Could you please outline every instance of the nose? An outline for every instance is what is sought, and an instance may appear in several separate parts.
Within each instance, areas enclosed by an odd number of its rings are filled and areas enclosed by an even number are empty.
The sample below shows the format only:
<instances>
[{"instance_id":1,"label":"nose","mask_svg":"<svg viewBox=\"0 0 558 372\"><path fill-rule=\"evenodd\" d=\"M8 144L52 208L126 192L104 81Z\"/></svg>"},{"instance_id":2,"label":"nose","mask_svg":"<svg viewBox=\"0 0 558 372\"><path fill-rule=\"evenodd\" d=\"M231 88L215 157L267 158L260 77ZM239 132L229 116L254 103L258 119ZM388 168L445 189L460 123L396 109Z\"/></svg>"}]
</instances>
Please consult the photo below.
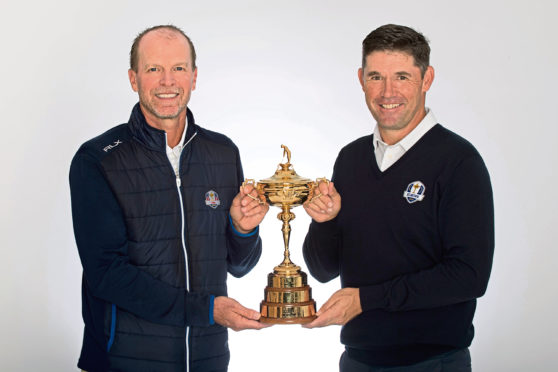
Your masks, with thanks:
<instances>
[{"instance_id":1,"label":"nose","mask_svg":"<svg viewBox=\"0 0 558 372\"><path fill-rule=\"evenodd\" d=\"M175 78L172 71L167 70L163 72L161 76L160 84L164 86L171 86L175 84Z\"/></svg>"},{"instance_id":2,"label":"nose","mask_svg":"<svg viewBox=\"0 0 558 372\"><path fill-rule=\"evenodd\" d=\"M393 82L391 78L387 78L383 80L383 86L382 97L390 97L394 96L394 86Z\"/></svg>"}]
</instances>

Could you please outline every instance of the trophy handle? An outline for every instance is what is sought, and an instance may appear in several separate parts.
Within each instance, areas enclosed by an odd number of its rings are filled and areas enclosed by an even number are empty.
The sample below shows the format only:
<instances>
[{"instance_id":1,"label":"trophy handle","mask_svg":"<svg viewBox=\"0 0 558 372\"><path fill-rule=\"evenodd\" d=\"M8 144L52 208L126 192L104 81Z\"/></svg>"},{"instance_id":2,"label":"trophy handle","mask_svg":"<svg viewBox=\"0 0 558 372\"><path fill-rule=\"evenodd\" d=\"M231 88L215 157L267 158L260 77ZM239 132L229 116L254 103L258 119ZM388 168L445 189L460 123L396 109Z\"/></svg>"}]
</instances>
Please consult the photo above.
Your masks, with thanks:
<instances>
[{"instance_id":1,"label":"trophy handle","mask_svg":"<svg viewBox=\"0 0 558 372\"><path fill-rule=\"evenodd\" d=\"M311 202L312 200L316 195L314 195L315 191L315 190L318 186L319 182L324 182L329 185L330 182L331 181L324 177L320 178L317 178L316 181L312 182L308 184L309 190L308 200ZM322 195L320 194L316 197L320 197Z\"/></svg>"},{"instance_id":2,"label":"trophy handle","mask_svg":"<svg viewBox=\"0 0 558 372\"><path fill-rule=\"evenodd\" d=\"M242 183L242 187L243 187L249 184L254 185L252 186L256 187L256 183L254 179L245 179Z\"/></svg>"},{"instance_id":3,"label":"trophy handle","mask_svg":"<svg viewBox=\"0 0 558 372\"><path fill-rule=\"evenodd\" d=\"M254 179L245 179L242 184L241 187L243 188L247 185L252 185L258 194L259 194L260 198L252 196L251 194L246 194L248 197L256 201L261 205L266 204L265 197L262 195L262 191L260 185L262 185L261 183L257 184ZM262 201L261 197L262 198L264 199Z\"/></svg>"},{"instance_id":4,"label":"trophy handle","mask_svg":"<svg viewBox=\"0 0 558 372\"><path fill-rule=\"evenodd\" d=\"M317 178L315 182L316 186L320 183L318 182L325 182L328 186L330 182L331 181L324 177L320 178Z\"/></svg>"}]
</instances>

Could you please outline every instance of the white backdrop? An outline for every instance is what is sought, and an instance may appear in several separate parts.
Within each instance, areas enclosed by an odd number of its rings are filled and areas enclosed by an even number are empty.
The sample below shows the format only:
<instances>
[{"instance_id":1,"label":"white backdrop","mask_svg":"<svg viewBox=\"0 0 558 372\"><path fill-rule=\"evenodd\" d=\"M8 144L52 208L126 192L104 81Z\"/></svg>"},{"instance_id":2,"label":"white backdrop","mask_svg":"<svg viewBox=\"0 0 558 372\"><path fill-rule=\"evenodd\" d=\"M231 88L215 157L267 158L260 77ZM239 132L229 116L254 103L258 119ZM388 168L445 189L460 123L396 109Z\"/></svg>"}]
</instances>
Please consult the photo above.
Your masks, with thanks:
<instances>
[{"instance_id":1,"label":"white backdrop","mask_svg":"<svg viewBox=\"0 0 558 372\"><path fill-rule=\"evenodd\" d=\"M553 194L558 181L554 164L558 160L556 107L557 63L555 16L558 10L555 1L402 1L394 2L354 1L214 1L133 1L39 1L3 2L0 17L1 119L1 262L0 371L75 371L82 335L80 292L81 270L71 226L68 173L71 158L81 143L126 120L137 98L127 83L128 52L134 36L149 25L174 22L190 35L198 52L198 83L189 105L201 125L230 136L240 148L246 177L260 179L271 176L281 159L281 143L289 145L296 171L305 178L330 177L335 156L343 145L372 131L373 123L357 79L362 39L375 27L387 23L405 24L420 30L430 39L436 78L426 100L442 124L471 141L483 156L492 177L496 215L496 249L492 275L486 295L480 299L475 319L476 336L471 347L474 371L549 371L556 364L557 332L556 243L557 199ZM230 332L231 371L336 371L341 348L338 327L310 331L297 326L277 326L260 331ZM243 279L230 278L230 295L248 307L258 308L267 274L282 258L280 225L273 207L261 227L265 250L257 267ZM300 248L310 219L297 207L291 241L292 259L306 270ZM324 285L310 278L315 300L321 305L340 284L337 280Z\"/></svg>"}]
</instances>

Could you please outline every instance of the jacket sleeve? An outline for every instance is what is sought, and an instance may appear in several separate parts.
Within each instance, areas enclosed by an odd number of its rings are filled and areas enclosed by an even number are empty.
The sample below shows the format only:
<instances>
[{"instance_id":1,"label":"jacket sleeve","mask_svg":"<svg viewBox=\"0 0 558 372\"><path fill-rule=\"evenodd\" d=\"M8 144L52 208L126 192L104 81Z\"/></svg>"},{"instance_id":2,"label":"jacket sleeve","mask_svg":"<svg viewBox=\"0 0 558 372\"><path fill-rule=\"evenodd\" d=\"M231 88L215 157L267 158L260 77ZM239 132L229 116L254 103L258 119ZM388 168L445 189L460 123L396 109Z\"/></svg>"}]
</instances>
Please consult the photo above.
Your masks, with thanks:
<instances>
[{"instance_id":1,"label":"jacket sleeve","mask_svg":"<svg viewBox=\"0 0 558 372\"><path fill-rule=\"evenodd\" d=\"M235 277L242 277L252 270L259 260L262 252L262 243L259 234L259 225L251 232L247 234L243 234L239 232L233 227L232 220L229 213L229 218L227 230L227 257L228 271ZM244 179L242 167L238 150L235 145L236 158L237 190L239 189Z\"/></svg>"},{"instance_id":2,"label":"jacket sleeve","mask_svg":"<svg viewBox=\"0 0 558 372\"><path fill-rule=\"evenodd\" d=\"M360 297L363 310L382 309L393 311L424 309L454 304L474 299L483 295L486 290L491 269L494 249L494 216L492 191L489 174L479 154L465 159L456 167L440 199L438 224L440 237L443 247L443 258L441 262L426 270L401 275L383 283L360 288Z\"/></svg>"},{"instance_id":3,"label":"jacket sleeve","mask_svg":"<svg viewBox=\"0 0 558 372\"><path fill-rule=\"evenodd\" d=\"M70 184L74 233L84 273L85 284L94 296L113 304L152 322L176 326L194 325L203 326L210 324L210 295L190 293L183 288L176 288L155 278L131 264L128 254L127 231L122 211L111 189L97 160L80 149L73 159L70 170Z\"/></svg>"}]
</instances>

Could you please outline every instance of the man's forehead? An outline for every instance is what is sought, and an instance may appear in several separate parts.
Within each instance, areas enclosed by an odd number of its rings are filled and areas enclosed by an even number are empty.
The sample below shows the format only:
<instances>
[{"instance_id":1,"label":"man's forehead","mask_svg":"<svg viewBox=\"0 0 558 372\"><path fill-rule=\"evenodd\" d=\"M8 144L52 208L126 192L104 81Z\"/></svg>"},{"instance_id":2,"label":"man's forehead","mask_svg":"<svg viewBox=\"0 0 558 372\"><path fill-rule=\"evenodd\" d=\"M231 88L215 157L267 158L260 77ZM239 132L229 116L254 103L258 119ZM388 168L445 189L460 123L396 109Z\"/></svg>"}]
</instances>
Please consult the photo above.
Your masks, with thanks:
<instances>
[{"instance_id":1,"label":"man's forehead","mask_svg":"<svg viewBox=\"0 0 558 372\"><path fill-rule=\"evenodd\" d=\"M180 37L184 38L185 41L186 39L178 31L168 28L161 28L153 30L152 30L144 35L145 38L149 35L168 38L169 39L174 39Z\"/></svg>"},{"instance_id":2,"label":"man's forehead","mask_svg":"<svg viewBox=\"0 0 558 372\"><path fill-rule=\"evenodd\" d=\"M176 31L165 29L158 29L149 32L143 36L138 45L138 54L141 60L142 59L149 56L162 56L171 54L175 56L177 53L184 52L184 59L189 62L190 58L190 47L186 38ZM172 42L172 47L168 44Z\"/></svg>"},{"instance_id":3,"label":"man's forehead","mask_svg":"<svg viewBox=\"0 0 558 372\"><path fill-rule=\"evenodd\" d=\"M404 51L396 50L378 50L374 51L366 56L366 70L373 70L380 67L384 68L397 67L393 64L397 64L398 69L402 64L411 67L417 68L414 57L410 54Z\"/></svg>"},{"instance_id":4,"label":"man's forehead","mask_svg":"<svg viewBox=\"0 0 558 372\"><path fill-rule=\"evenodd\" d=\"M411 62L414 62L414 57L409 53L403 50L375 50L368 54L366 58L367 60L373 58L375 59L380 58L387 58L389 57L396 58L404 60L410 59Z\"/></svg>"},{"instance_id":5,"label":"man's forehead","mask_svg":"<svg viewBox=\"0 0 558 372\"><path fill-rule=\"evenodd\" d=\"M156 29L158 30L153 30L145 34L140 41L138 47L138 51L142 51L147 44L151 48L158 45L159 43L163 42L163 43L167 42L182 41L184 45L189 48L189 44L186 38L181 34L176 31L168 29Z\"/></svg>"}]
</instances>

